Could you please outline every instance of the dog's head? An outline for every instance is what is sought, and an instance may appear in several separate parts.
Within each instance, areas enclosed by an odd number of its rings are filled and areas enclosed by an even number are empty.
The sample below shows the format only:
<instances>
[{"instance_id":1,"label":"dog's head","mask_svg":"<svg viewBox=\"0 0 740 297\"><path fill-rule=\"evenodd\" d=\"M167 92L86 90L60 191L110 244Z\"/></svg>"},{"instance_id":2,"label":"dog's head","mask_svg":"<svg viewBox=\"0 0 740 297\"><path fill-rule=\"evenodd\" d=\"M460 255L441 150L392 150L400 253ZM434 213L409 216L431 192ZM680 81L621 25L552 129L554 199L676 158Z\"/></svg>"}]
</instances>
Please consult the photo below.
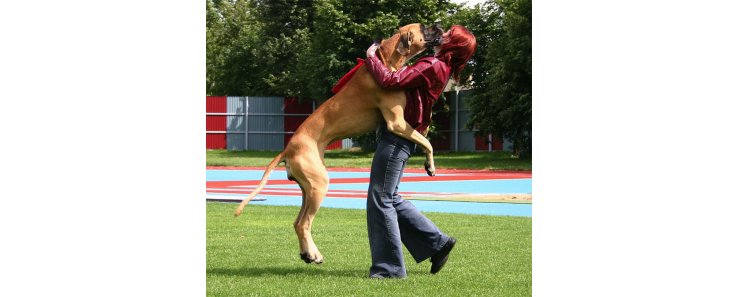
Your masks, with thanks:
<instances>
[{"instance_id":1,"label":"dog's head","mask_svg":"<svg viewBox=\"0 0 740 297\"><path fill-rule=\"evenodd\" d=\"M399 28L398 32L389 38L382 41L379 50L378 48L379 57L387 67L395 71L401 67L409 59L422 52L429 47L436 45L441 41L443 31L438 24L429 27L416 23L404 26Z\"/></svg>"},{"instance_id":2,"label":"dog's head","mask_svg":"<svg viewBox=\"0 0 740 297\"><path fill-rule=\"evenodd\" d=\"M435 23L429 27L422 26L422 30L424 34L424 38L425 44L427 48L440 45L442 44L442 39L444 31L439 23Z\"/></svg>"}]
</instances>

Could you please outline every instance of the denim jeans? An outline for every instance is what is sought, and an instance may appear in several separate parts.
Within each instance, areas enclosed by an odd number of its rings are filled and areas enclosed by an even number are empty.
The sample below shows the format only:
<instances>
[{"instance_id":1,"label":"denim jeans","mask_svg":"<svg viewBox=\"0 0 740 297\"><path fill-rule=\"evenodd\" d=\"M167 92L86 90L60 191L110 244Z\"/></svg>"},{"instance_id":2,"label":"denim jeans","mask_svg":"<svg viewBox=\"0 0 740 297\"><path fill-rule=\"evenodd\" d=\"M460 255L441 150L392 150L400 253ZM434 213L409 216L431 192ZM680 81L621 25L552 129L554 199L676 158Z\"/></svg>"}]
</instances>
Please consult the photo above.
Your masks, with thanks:
<instances>
[{"instance_id":1,"label":"denim jeans","mask_svg":"<svg viewBox=\"0 0 740 297\"><path fill-rule=\"evenodd\" d=\"M387 278L401 278L406 276L406 270L403 257L402 242L406 247L417 263L426 260L442 248L449 238L439 230L437 226L416 209L413 204L403 199L398 193L398 186L401 179L404 167L415 147L413 142L397 136L386 130L385 126L381 126L377 131L378 144L372 164L367 202L367 222L372 261L369 275Z\"/></svg>"}]
</instances>

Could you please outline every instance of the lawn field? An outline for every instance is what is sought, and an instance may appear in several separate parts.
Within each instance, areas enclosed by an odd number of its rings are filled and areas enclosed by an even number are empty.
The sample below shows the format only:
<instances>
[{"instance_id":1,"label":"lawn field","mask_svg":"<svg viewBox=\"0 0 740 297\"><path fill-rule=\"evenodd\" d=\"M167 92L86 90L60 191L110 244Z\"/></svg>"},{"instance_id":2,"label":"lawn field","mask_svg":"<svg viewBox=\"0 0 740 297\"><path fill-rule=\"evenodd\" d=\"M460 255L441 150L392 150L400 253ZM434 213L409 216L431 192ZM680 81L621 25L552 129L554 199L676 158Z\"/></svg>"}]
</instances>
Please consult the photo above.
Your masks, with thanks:
<instances>
[{"instance_id":1,"label":"lawn field","mask_svg":"<svg viewBox=\"0 0 740 297\"><path fill-rule=\"evenodd\" d=\"M531 159L518 159L512 158L510 152L435 152L435 167L440 168L473 169L506 170L532 170L532 164ZM265 151L239 151L217 150L206 150L206 166L249 166L266 167L279 152ZM325 152L325 166L330 167L341 167L364 168L370 167L374 153L367 153L344 150L330 150ZM407 168L423 168L424 157L422 153L417 152L409 159Z\"/></svg>"},{"instance_id":2,"label":"lawn field","mask_svg":"<svg viewBox=\"0 0 740 297\"><path fill-rule=\"evenodd\" d=\"M367 278L370 261L365 212L361 210L322 208L314 221L313 236L325 259L323 265L307 264L300 260L298 244L292 225L299 207L248 205L242 217L234 218L232 214L237 204L209 202L207 206L207 296L531 296L531 218L430 213L425 214L448 234L457 238L458 242L445 268L435 276L429 273L430 264L427 260L418 265L404 249L408 278L401 280L375 280Z\"/></svg>"}]
</instances>

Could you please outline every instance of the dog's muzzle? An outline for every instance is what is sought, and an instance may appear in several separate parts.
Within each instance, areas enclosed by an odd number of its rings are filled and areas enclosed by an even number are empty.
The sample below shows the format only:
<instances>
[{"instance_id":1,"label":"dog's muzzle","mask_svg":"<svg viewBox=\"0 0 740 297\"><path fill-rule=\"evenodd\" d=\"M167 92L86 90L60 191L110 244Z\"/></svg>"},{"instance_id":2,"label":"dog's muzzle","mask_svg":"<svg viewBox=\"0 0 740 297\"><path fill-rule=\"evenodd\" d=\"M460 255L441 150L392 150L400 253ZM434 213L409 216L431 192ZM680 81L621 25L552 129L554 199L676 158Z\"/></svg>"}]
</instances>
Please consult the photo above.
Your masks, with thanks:
<instances>
[{"instance_id":1,"label":"dog's muzzle","mask_svg":"<svg viewBox=\"0 0 740 297\"><path fill-rule=\"evenodd\" d=\"M421 29L424 34L425 47L429 48L441 45L442 43L442 37L444 33L442 28L439 23L434 23L434 25L428 28L421 24Z\"/></svg>"}]
</instances>

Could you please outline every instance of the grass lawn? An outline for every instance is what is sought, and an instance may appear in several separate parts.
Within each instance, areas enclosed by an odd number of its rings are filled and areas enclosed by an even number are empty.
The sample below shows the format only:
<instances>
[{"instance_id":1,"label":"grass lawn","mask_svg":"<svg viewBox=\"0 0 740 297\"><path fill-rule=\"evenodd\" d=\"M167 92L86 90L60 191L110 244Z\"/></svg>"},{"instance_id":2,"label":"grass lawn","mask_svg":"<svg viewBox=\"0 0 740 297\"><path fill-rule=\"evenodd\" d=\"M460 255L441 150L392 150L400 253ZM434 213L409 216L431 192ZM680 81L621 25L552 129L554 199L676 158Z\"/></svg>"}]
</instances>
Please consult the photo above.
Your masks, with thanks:
<instances>
[{"instance_id":1,"label":"grass lawn","mask_svg":"<svg viewBox=\"0 0 740 297\"><path fill-rule=\"evenodd\" d=\"M486 216L434 213L426 213L444 232L457 238L458 242L445 268L435 276L429 273L430 264L427 260L418 265L404 249L408 278L401 280L373 280L367 278L370 259L364 210L354 210L322 208L314 222L313 236L326 261L322 265L307 264L300 260L298 244L292 225L299 207L249 205L241 217L235 219L232 214L237 204L207 202L207 295L212 296L531 296L531 218Z\"/></svg>"},{"instance_id":2,"label":"grass lawn","mask_svg":"<svg viewBox=\"0 0 740 297\"><path fill-rule=\"evenodd\" d=\"M532 170L531 160L523 160L512 158L508 152L440 152L435 154L435 164L437 168L478 169L503 170ZM207 150L206 166L254 166L265 167L279 152L269 151L239 151L217 150ZM325 152L325 163L327 167L370 167L374 153L353 152L346 150L334 150ZM424 159L423 154L417 152L410 158L407 168L423 168Z\"/></svg>"}]
</instances>

